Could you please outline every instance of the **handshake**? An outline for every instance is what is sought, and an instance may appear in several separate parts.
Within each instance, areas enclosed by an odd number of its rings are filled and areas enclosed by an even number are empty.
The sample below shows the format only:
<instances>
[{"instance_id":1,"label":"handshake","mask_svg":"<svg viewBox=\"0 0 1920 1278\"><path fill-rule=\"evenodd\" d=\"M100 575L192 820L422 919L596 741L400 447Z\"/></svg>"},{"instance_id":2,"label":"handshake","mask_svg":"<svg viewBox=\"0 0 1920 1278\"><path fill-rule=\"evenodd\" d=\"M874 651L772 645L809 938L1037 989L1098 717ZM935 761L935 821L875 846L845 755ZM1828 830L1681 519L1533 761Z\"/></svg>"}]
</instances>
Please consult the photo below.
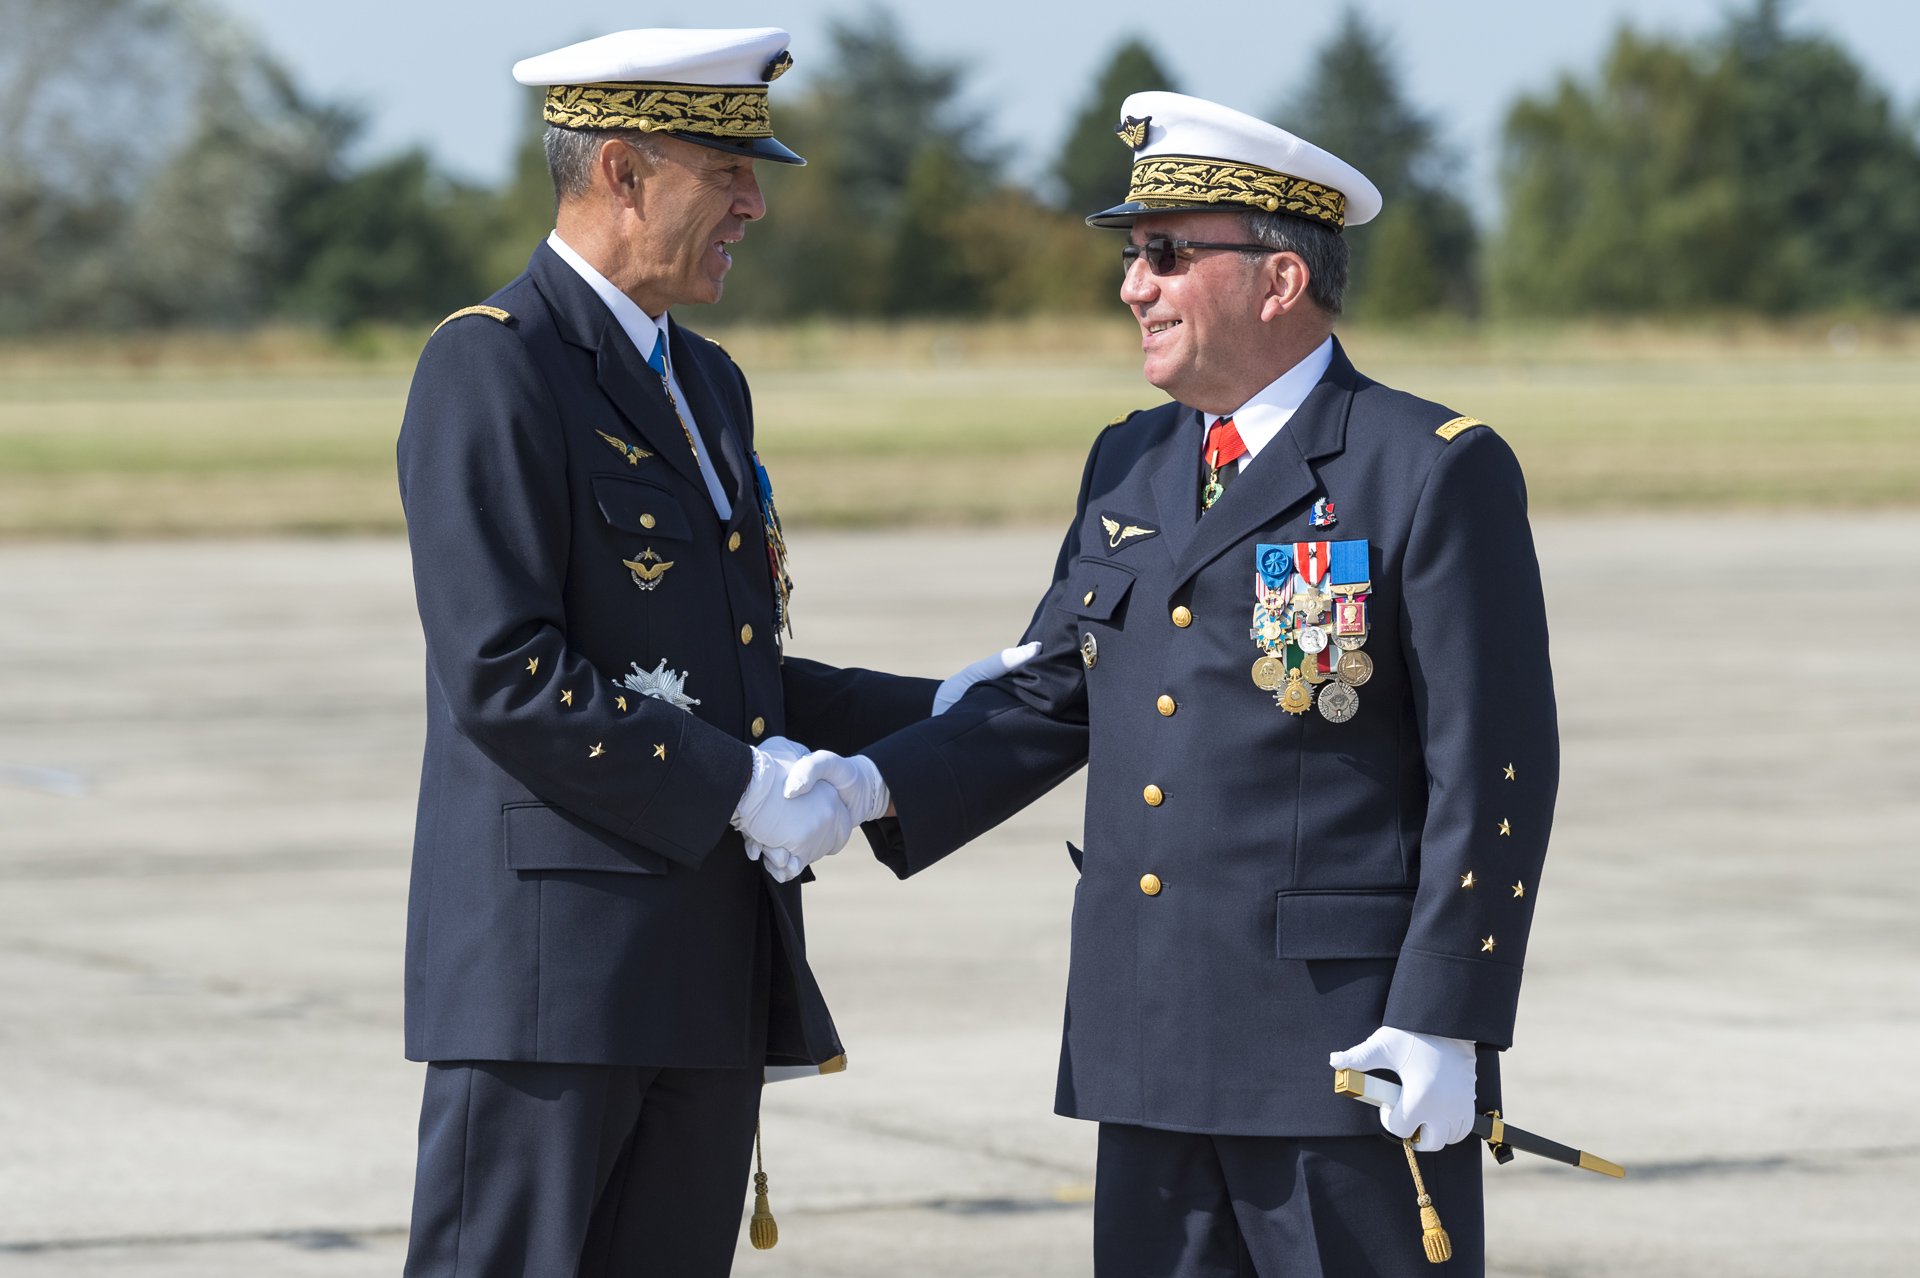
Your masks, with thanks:
<instances>
[{"instance_id":1,"label":"handshake","mask_svg":"<svg viewBox=\"0 0 1920 1278\"><path fill-rule=\"evenodd\" d=\"M888 814L891 796L876 766L864 756L844 757L830 751L814 751L778 735L754 748L752 776L730 822L742 833L748 858L759 861L776 882L789 882L815 861L842 849L855 826ZM1037 642L1006 649L975 662L941 683L935 696L931 713L942 714L973 684L1011 672L1031 659L1041 647Z\"/></svg>"},{"instance_id":2,"label":"handshake","mask_svg":"<svg viewBox=\"0 0 1920 1278\"><path fill-rule=\"evenodd\" d=\"M773 737L754 750L753 775L731 822L744 836L747 857L759 861L776 882L788 882L816 860L841 850L857 825L884 815L892 801L876 766L863 756L844 757L828 751L808 752L804 746L783 737Z\"/></svg>"}]
</instances>

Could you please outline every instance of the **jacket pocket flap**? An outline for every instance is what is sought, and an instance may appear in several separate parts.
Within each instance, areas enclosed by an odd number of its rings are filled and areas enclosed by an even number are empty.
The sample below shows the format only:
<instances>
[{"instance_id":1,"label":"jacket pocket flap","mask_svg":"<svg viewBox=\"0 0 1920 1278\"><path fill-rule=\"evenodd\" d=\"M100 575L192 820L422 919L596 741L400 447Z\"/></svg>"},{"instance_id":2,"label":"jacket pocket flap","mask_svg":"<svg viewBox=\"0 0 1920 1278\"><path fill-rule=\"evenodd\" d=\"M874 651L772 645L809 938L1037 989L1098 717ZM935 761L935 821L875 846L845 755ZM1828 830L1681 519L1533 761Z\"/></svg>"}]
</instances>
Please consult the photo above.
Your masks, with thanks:
<instances>
[{"instance_id":1,"label":"jacket pocket flap","mask_svg":"<svg viewBox=\"0 0 1920 1278\"><path fill-rule=\"evenodd\" d=\"M605 474L592 476L592 485L595 501L607 522L616 528L649 536L683 541L691 538L689 521L677 498L660 485L650 481Z\"/></svg>"},{"instance_id":2,"label":"jacket pocket flap","mask_svg":"<svg viewBox=\"0 0 1920 1278\"><path fill-rule=\"evenodd\" d=\"M514 871L563 870L642 874L667 874L668 861L656 853L616 837L549 805L534 802L503 805L505 865Z\"/></svg>"},{"instance_id":3,"label":"jacket pocket flap","mask_svg":"<svg viewBox=\"0 0 1920 1278\"><path fill-rule=\"evenodd\" d=\"M1084 559L1076 562L1068 576L1061 605L1070 614L1094 620L1105 621L1111 618L1133 583L1134 575L1130 570L1117 564L1094 559Z\"/></svg>"},{"instance_id":4,"label":"jacket pocket flap","mask_svg":"<svg viewBox=\"0 0 1920 1278\"><path fill-rule=\"evenodd\" d=\"M1276 949L1278 957L1288 959L1352 959L1397 957L1411 920L1413 893L1398 891L1335 891L1280 892L1277 897Z\"/></svg>"}]
</instances>

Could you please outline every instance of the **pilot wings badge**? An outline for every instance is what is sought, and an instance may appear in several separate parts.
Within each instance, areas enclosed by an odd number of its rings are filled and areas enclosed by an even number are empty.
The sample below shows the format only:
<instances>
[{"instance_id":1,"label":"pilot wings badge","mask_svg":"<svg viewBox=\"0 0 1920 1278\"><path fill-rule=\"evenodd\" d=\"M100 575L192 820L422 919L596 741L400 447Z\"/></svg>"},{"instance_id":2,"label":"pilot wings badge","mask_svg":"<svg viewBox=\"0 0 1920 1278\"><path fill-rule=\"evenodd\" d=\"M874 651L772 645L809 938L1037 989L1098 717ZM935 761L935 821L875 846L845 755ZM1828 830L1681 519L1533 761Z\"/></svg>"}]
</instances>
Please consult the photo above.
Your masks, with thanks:
<instances>
[{"instance_id":1,"label":"pilot wings badge","mask_svg":"<svg viewBox=\"0 0 1920 1278\"><path fill-rule=\"evenodd\" d=\"M651 591L657 588L667 571L675 566L675 561L662 561L655 551L649 546L634 560L622 560L624 566L628 567L634 584L642 591Z\"/></svg>"},{"instance_id":2,"label":"pilot wings badge","mask_svg":"<svg viewBox=\"0 0 1920 1278\"><path fill-rule=\"evenodd\" d=\"M1102 512L1100 516L1100 523L1106 534L1109 554L1113 553L1132 540L1149 538L1158 534L1158 530L1132 521L1130 517Z\"/></svg>"},{"instance_id":3,"label":"pilot wings badge","mask_svg":"<svg viewBox=\"0 0 1920 1278\"><path fill-rule=\"evenodd\" d=\"M604 431L595 432L613 448L625 457L629 465L637 466L640 460L653 456L652 452L622 440L616 436Z\"/></svg>"}]
</instances>

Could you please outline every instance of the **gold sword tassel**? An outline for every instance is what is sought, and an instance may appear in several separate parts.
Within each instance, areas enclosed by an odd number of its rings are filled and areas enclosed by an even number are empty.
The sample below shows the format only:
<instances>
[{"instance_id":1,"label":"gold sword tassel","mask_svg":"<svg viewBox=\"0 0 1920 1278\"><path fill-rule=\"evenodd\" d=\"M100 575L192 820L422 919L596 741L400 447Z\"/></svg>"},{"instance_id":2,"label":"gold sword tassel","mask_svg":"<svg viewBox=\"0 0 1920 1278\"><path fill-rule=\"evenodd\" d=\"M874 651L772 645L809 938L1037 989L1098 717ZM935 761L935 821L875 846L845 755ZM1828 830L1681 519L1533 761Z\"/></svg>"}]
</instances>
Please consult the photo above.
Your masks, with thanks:
<instances>
[{"instance_id":1,"label":"gold sword tassel","mask_svg":"<svg viewBox=\"0 0 1920 1278\"><path fill-rule=\"evenodd\" d=\"M749 1235L752 1246L760 1251L774 1248L778 1240L778 1227L770 1209L768 1197L768 1179L764 1171L762 1156L760 1126L756 1120L755 1145L756 1173L754 1177L754 1205L750 1222Z\"/></svg>"},{"instance_id":2,"label":"gold sword tassel","mask_svg":"<svg viewBox=\"0 0 1920 1278\"><path fill-rule=\"evenodd\" d=\"M1417 1203L1420 1209L1423 1244L1427 1260L1435 1264L1443 1263L1453 1256L1450 1238L1442 1224L1437 1211L1426 1188L1419 1168L1411 1139L1404 1139L1402 1143L1417 1193Z\"/></svg>"}]
</instances>

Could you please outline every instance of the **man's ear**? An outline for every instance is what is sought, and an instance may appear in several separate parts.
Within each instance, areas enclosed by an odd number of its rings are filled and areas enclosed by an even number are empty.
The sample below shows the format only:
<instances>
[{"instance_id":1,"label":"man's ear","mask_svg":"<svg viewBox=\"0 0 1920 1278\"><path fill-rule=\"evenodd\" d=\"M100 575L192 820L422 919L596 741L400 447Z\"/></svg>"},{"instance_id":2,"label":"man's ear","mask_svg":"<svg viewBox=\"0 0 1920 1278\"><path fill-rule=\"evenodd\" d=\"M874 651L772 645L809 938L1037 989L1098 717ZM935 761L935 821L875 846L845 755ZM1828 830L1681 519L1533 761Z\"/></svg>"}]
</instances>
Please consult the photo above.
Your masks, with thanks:
<instances>
[{"instance_id":1,"label":"man's ear","mask_svg":"<svg viewBox=\"0 0 1920 1278\"><path fill-rule=\"evenodd\" d=\"M614 198L623 204L632 205L638 202L640 188L650 169L646 158L635 148L617 139L608 139L602 143L596 155L596 172Z\"/></svg>"},{"instance_id":2,"label":"man's ear","mask_svg":"<svg viewBox=\"0 0 1920 1278\"><path fill-rule=\"evenodd\" d=\"M1260 320L1270 323L1307 302L1311 272L1304 260L1296 253L1287 250L1269 257L1265 277L1267 289L1260 311Z\"/></svg>"}]
</instances>

